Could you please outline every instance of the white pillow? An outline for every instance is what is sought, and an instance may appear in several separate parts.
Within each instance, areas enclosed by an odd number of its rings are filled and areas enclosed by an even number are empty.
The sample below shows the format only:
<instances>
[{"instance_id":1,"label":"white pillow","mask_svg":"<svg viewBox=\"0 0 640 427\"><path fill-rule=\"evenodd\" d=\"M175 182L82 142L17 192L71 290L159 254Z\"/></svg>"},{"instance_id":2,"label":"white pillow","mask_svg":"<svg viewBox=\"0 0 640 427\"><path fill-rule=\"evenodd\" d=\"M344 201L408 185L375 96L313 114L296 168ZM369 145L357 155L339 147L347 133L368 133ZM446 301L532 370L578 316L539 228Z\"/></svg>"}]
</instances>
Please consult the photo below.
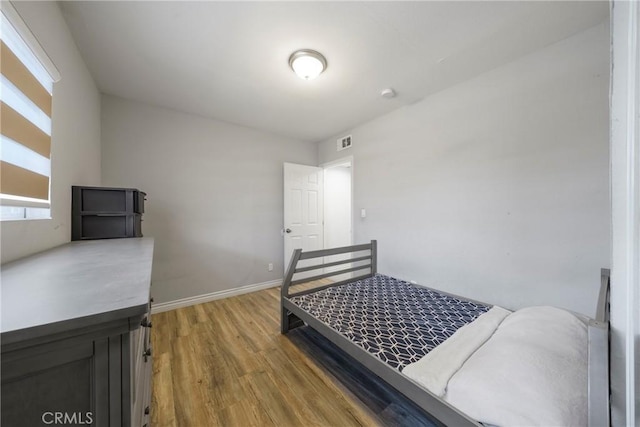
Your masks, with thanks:
<instances>
[{"instance_id":1,"label":"white pillow","mask_svg":"<svg viewBox=\"0 0 640 427\"><path fill-rule=\"evenodd\" d=\"M445 399L450 403L478 421L501 426L582 426L587 424L588 398L587 386L588 338L586 325L571 313L554 307L531 307L516 311L507 317L497 329L493 336L469 358L457 373L453 375L448 384Z\"/></svg>"}]
</instances>

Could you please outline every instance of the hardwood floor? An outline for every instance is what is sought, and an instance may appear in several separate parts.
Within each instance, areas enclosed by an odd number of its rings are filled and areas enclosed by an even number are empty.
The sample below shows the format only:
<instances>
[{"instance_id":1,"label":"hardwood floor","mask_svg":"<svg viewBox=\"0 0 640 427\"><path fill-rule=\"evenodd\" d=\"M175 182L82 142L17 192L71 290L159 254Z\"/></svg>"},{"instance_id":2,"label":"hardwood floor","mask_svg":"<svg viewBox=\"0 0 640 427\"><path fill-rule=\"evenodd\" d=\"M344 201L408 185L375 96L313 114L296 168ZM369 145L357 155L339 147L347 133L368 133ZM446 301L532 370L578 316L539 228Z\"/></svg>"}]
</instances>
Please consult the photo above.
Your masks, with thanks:
<instances>
[{"instance_id":1,"label":"hardwood floor","mask_svg":"<svg viewBox=\"0 0 640 427\"><path fill-rule=\"evenodd\" d=\"M279 290L275 288L153 315L152 347L154 351L151 426L230 426L372 426L395 425L432 426L426 415L401 395L378 379L346 354L308 327L297 328L285 336L279 333Z\"/></svg>"}]
</instances>

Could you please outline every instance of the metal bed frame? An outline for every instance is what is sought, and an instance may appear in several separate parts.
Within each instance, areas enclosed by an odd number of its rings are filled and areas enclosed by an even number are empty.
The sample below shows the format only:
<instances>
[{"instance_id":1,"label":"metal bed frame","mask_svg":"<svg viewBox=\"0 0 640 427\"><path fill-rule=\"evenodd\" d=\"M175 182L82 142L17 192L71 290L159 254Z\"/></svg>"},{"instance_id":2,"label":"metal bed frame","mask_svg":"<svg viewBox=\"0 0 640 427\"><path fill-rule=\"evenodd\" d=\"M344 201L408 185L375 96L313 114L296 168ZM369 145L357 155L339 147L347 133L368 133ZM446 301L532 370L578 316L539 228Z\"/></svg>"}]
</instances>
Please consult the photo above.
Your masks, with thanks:
<instances>
[{"instance_id":1,"label":"metal bed frame","mask_svg":"<svg viewBox=\"0 0 640 427\"><path fill-rule=\"evenodd\" d=\"M281 290L281 333L285 334L290 330L306 324L313 328L417 405L441 425L466 427L482 425L387 364L346 338L293 303L289 298L310 293L374 276L377 272L377 241L372 239L371 243L330 249L303 252L300 248L294 251ZM589 391L589 426L608 427L610 423L609 384L609 269L601 269L601 287L599 295L596 319L590 319L588 325L589 347L588 382ZM296 292L290 293L290 287L343 274L361 272L360 275L344 280ZM368 255L359 255L341 260L324 263L324 257L339 255L353 255L359 252L368 252ZM320 269L321 274L294 280L295 274L308 273ZM320 264L299 266L299 261L320 259ZM344 269L326 272L324 268L345 265L350 264ZM447 294L466 301L477 302L457 295Z\"/></svg>"}]
</instances>

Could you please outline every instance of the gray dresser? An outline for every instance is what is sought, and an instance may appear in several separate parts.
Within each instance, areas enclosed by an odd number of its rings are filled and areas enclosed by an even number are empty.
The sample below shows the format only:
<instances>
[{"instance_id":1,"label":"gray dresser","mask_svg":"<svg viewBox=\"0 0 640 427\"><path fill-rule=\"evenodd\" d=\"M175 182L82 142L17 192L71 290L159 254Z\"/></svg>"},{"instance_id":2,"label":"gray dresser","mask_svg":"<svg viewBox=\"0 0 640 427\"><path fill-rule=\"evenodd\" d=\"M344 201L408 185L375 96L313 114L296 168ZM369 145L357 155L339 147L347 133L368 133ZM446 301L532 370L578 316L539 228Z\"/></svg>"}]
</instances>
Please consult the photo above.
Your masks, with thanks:
<instances>
[{"instance_id":1,"label":"gray dresser","mask_svg":"<svg viewBox=\"0 0 640 427\"><path fill-rule=\"evenodd\" d=\"M148 423L151 393L150 302L150 287L153 251L153 238L128 238L74 242L1 266L1 426L7 427L59 425L124 426L141 427Z\"/></svg>"}]
</instances>

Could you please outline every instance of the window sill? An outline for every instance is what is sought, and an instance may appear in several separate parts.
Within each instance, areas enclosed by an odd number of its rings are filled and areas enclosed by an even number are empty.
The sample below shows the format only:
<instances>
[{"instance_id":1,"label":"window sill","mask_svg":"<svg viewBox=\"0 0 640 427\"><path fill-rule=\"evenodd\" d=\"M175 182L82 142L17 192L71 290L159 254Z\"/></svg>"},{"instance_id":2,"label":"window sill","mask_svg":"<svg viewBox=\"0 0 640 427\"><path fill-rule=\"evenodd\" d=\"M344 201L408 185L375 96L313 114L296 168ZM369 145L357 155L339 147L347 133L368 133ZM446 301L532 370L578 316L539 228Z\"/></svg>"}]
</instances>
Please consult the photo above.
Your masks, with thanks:
<instances>
[{"instance_id":1,"label":"window sill","mask_svg":"<svg viewBox=\"0 0 640 427\"><path fill-rule=\"evenodd\" d=\"M51 208L45 208L19 207L2 205L4 206L0 206L0 222L34 220L51 220Z\"/></svg>"}]
</instances>

